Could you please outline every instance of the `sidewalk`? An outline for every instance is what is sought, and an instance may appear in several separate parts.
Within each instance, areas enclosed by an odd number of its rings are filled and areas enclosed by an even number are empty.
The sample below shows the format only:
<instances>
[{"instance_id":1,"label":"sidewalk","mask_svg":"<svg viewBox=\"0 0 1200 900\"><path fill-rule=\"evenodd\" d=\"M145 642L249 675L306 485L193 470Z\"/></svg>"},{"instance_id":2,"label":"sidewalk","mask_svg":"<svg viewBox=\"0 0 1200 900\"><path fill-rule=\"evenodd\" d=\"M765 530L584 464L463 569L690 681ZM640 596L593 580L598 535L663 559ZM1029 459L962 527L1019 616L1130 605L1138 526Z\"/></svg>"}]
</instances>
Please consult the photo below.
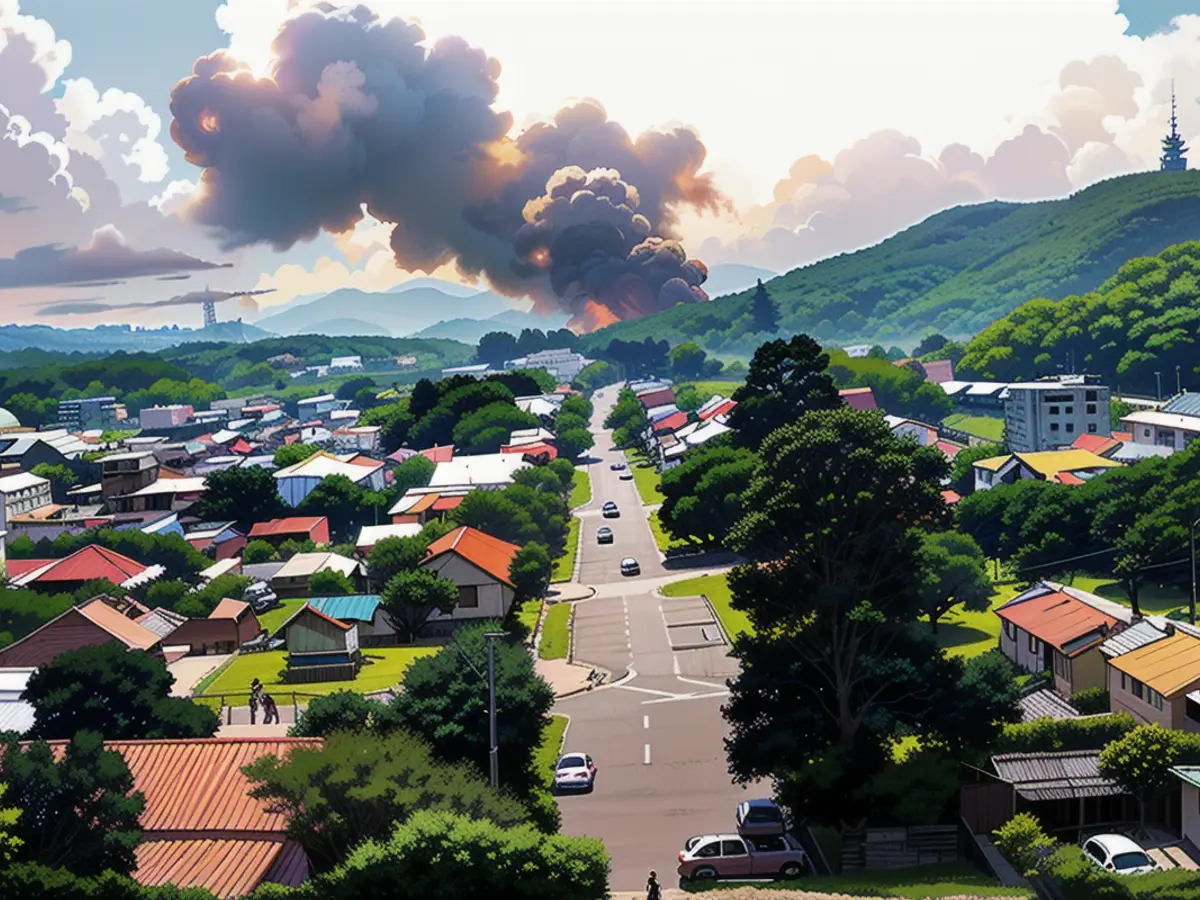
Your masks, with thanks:
<instances>
[{"instance_id":1,"label":"sidewalk","mask_svg":"<svg viewBox=\"0 0 1200 900\"><path fill-rule=\"evenodd\" d=\"M583 690L588 686L588 676L594 667L573 664L564 659L546 660L535 658L535 671L548 682L554 691L556 698Z\"/></svg>"},{"instance_id":2,"label":"sidewalk","mask_svg":"<svg viewBox=\"0 0 1200 900\"><path fill-rule=\"evenodd\" d=\"M558 582L550 585L547 595L547 600L551 602L570 602L589 599L596 593L595 587L574 582Z\"/></svg>"}]
</instances>

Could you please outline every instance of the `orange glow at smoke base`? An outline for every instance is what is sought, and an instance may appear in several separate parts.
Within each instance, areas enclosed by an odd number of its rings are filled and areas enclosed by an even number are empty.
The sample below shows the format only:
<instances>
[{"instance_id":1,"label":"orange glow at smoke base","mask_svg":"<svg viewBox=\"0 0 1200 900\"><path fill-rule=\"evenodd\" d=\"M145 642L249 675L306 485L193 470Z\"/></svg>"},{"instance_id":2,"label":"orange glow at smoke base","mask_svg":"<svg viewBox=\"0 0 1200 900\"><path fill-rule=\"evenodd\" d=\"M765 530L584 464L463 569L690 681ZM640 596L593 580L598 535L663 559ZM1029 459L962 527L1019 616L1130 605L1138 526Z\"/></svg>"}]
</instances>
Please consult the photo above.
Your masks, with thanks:
<instances>
[{"instance_id":1,"label":"orange glow at smoke base","mask_svg":"<svg viewBox=\"0 0 1200 900\"><path fill-rule=\"evenodd\" d=\"M568 328L578 334L589 333L622 320L613 311L603 304L588 300L584 305L582 310L574 316L568 324Z\"/></svg>"},{"instance_id":2,"label":"orange glow at smoke base","mask_svg":"<svg viewBox=\"0 0 1200 900\"><path fill-rule=\"evenodd\" d=\"M218 133L220 124L218 115L207 107L199 115L197 124L200 130L205 133L209 134Z\"/></svg>"},{"instance_id":3,"label":"orange glow at smoke base","mask_svg":"<svg viewBox=\"0 0 1200 900\"><path fill-rule=\"evenodd\" d=\"M545 248L536 248L530 255L530 261L540 268L546 268L550 263L550 256L549 251Z\"/></svg>"}]
</instances>

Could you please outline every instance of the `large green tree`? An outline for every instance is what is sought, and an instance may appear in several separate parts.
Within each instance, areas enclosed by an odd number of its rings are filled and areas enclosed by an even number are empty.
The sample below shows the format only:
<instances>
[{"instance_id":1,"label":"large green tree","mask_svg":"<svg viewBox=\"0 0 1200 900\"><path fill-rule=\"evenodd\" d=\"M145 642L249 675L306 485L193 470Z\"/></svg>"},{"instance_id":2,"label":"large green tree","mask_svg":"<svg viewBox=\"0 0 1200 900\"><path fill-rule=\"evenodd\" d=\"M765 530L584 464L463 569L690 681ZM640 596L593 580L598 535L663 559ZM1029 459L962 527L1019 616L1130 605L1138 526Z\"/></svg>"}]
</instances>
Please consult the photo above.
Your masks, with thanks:
<instances>
[{"instance_id":1,"label":"large green tree","mask_svg":"<svg viewBox=\"0 0 1200 900\"><path fill-rule=\"evenodd\" d=\"M778 305L771 297L761 279L758 279L755 293L751 300L751 315L754 331L761 332L773 333L779 330L780 322L780 314Z\"/></svg>"},{"instance_id":2,"label":"large green tree","mask_svg":"<svg viewBox=\"0 0 1200 900\"><path fill-rule=\"evenodd\" d=\"M457 451L467 454L497 453L502 445L507 444L512 431L539 427L540 420L535 416L516 407L510 402L495 402L479 408L462 417L454 427L452 434L452 441Z\"/></svg>"},{"instance_id":3,"label":"large green tree","mask_svg":"<svg viewBox=\"0 0 1200 900\"><path fill-rule=\"evenodd\" d=\"M1136 727L1106 745L1100 753L1099 772L1114 781L1139 801L1140 830L1145 833L1147 807L1167 792L1178 792L1178 780L1170 771L1173 766L1200 764L1200 735L1186 733L1165 728L1155 723Z\"/></svg>"},{"instance_id":4,"label":"large green tree","mask_svg":"<svg viewBox=\"0 0 1200 900\"><path fill-rule=\"evenodd\" d=\"M947 658L919 622L924 577L922 531L946 522L948 513L939 492L948 467L941 453L895 436L877 414L841 409L808 413L771 434L762 444L759 467L743 499L744 516L731 531L726 544L749 559L729 575L734 607L748 614L754 631L735 640L733 651L742 666L723 711L733 730L727 744L732 772L742 780L769 776L797 815L835 810L843 822L860 821L873 807L855 789L888 763L894 741L905 732L926 735L926 742L954 747L968 740L986 741L1004 707L989 708L965 691L962 660Z\"/></svg>"},{"instance_id":5,"label":"large green tree","mask_svg":"<svg viewBox=\"0 0 1200 900\"><path fill-rule=\"evenodd\" d=\"M213 472L206 476L206 489L198 504L198 515L206 521L235 521L245 529L257 522L268 520L277 516L283 508L283 502L278 493L276 480L271 472L260 466L234 467Z\"/></svg>"},{"instance_id":6,"label":"large green tree","mask_svg":"<svg viewBox=\"0 0 1200 900\"><path fill-rule=\"evenodd\" d=\"M424 738L441 758L450 761L469 761L482 773L489 772L487 654L485 632L501 630L495 621L461 627L437 654L414 661L405 674L404 691L392 702L399 722L411 732ZM542 787L545 774L535 770L535 763L554 698L553 690L535 671L532 657L520 642L505 638L496 638L494 644L499 747L500 784L524 796Z\"/></svg>"},{"instance_id":7,"label":"large green tree","mask_svg":"<svg viewBox=\"0 0 1200 900\"><path fill-rule=\"evenodd\" d=\"M528 812L518 800L491 788L472 764L439 762L425 743L411 735L397 731L383 736L358 732L342 732L329 735L320 746L297 746L282 759L269 754L243 769L254 785L250 796L266 801L288 817L288 835L302 845L316 871L329 871L341 863L354 848L369 839L387 839L395 827L420 810L445 810L507 827L528 821Z\"/></svg>"},{"instance_id":8,"label":"large green tree","mask_svg":"<svg viewBox=\"0 0 1200 900\"><path fill-rule=\"evenodd\" d=\"M836 408L842 403L827 368L830 359L815 340L804 334L797 334L787 341L777 339L763 344L756 350L749 367L745 383L734 393L733 398L738 404L730 414L729 424L735 431L737 444L755 451L771 432L796 420L807 411Z\"/></svg>"},{"instance_id":9,"label":"large green tree","mask_svg":"<svg viewBox=\"0 0 1200 900\"><path fill-rule=\"evenodd\" d=\"M161 659L140 650L128 650L119 641L64 652L49 663L39 667L30 678L23 696L34 708L34 723L29 737L54 740L68 738L85 729L112 740L212 737L220 723L214 711L187 698L172 697L170 693L174 679Z\"/></svg>"},{"instance_id":10,"label":"large green tree","mask_svg":"<svg viewBox=\"0 0 1200 900\"><path fill-rule=\"evenodd\" d=\"M410 571L401 571L394 575L383 588L381 596L381 606L390 624L403 641L411 642L420 635L430 615L436 611L445 614L452 612L459 600L459 589L454 581L441 577L426 569L417 569Z\"/></svg>"},{"instance_id":11,"label":"large green tree","mask_svg":"<svg viewBox=\"0 0 1200 900\"><path fill-rule=\"evenodd\" d=\"M45 741L36 741L23 748L16 733L6 734L0 757L0 781L9 787L4 798L22 812L8 830L21 843L15 854L17 859L67 869L79 875L94 875L109 869L126 875L136 869L134 850L141 836L139 818L145 806L143 795L134 791L134 782L124 758L116 751L104 749L100 735L84 731L72 737L58 759L53 748Z\"/></svg>"},{"instance_id":12,"label":"large green tree","mask_svg":"<svg viewBox=\"0 0 1200 900\"><path fill-rule=\"evenodd\" d=\"M940 619L960 603L968 611L981 611L989 608L992 586L986 572L984 555L978 544L968 535L952 531L942 531L925 535L922 548L924 576L921 592L922 609L935 633Z\"/></svg>"},{"instance_id":13,"label":"large green tree","mask_svg":"<svg viewBox=\"0 0 1200 900\"><path fill-rule=\"evenodd\" d=\"M659 514L662 524L674 537L704 543L711 541L722 542L729 529L743 516L742 495L748 487L758 462L757 454L750 450L733 446L729 435L723 435L687 453L680 464L665 471L661 481L661 488L664 498Z\"/></svg>"}]
</instances>

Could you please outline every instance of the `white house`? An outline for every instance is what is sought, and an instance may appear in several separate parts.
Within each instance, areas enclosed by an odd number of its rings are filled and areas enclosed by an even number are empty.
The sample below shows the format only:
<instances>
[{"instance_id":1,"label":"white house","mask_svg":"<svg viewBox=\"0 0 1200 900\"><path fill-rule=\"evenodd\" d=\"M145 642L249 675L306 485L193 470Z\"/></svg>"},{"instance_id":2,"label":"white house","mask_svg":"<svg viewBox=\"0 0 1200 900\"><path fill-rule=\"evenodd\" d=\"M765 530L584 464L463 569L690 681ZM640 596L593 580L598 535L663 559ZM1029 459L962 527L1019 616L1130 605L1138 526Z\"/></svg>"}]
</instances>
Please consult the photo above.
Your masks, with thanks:
<instances>
[{"instance_id":1,"label":"white house","mask_svg":"<svg viewBox=\"0 0 1200 900\"><path fill-rule=\"evenodd\" d=\"M319 418L326 413L342 408L343 404L331 394L323 394L313 397L299 400L297 404L298 417L302 423Z\"/></svg>"},{"instance_id":2,"label":"white house","mask_svg":"<svg viewBox=\"0 0 1200 900\"><path fill-rule=\"evenodd\" d=\"M333 357L329 363L329 374L337 374L364 370L361 356L345 356L343 357Z\"/></svg>"},{"instance_id":3,"label":"white house","mask_svg":"<svg viewBox=\"0 0 1200 900\"><path fill-rule=\"evenodd\" d=\"M384 462L357 454L337 456L324 451L320 451L298 463L273 472L276 479L279 493L289 505L295 507L325 478L335 475L341 475L370 490L382 490L384 486Z\"/></svg>"},{"instance_id":4,"label":"white house","mask_svg":"<svg viewBox=\"0 0 1200 900\"><path fill-rule=\"evenodd\" d=\"M507 615L516 594L509 572L513 558L520 548L467 526L461 526L431 544L422 567L455 582L459 589L459 602L450 614L433 613L428 620L428 632L432 634L447 633L459 622L480 619L500 619Z\"/></svg>"},{"instance_id":5,"label":"white house","mask_svg":"<svg viewBox=\"0 0 1200 900\"><path fill-rule=\"evenodd\" d=\"M0 530L6 529L10 517L25 514L52 503L50 481L45 478L23 472L16 474L0 477Z\"/></svg>"},{"instance_id":6,"label":"white house","mask_svg":"<svg viewBox=\"0 0 1200 900\"><path fill-rule=\"evenodd\" d=\"M449 462L438 462L429 484L429 488L464 487L495 489L502 488L513 482L513 475L516 471L529 465L519 453L496 453L454 457Z\"/></svg>"}]
</instances>

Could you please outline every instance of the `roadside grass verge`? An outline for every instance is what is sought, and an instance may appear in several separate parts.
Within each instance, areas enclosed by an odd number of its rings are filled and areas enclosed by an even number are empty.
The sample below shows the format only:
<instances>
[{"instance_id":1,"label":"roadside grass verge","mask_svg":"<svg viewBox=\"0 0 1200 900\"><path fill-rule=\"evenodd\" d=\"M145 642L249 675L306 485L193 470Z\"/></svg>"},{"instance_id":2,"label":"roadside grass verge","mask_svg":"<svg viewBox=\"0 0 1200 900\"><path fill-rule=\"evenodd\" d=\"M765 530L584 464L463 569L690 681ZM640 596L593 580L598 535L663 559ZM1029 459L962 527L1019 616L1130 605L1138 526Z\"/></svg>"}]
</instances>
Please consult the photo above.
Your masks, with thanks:
<instances>
[{"instance_id":1,"label":"roadside grass verge","mask_svg":"<svg viewBox=\"0 0 1200 900\"><path fill-rule=\"evenodd\" d=\"M665 531L657 510L648 514L648 522L657 547L661 553L692 546L689 541L673 538Z\"/></svg>"},{"instance_id":2,"label":"roadside grass verge","mask_svg":"<svg viewBox=\"0 0 1200 900\"><path fill-rule=\"evenodd\" d=\"M551 579L552 583L571 581L578 549L581 521L576 517L572 516L569 521L565 548L563 554L554 561Z\"/></svg>"},{"instance_id":3,"label":"roadside grass verge","mask_svg":"<svg viewBox=\"0 0 1200 900\"><path fill-rule=\"evenodd\" d=\"M569 498L569 507L573 509L589 502L592 497L592 491L589 470L576 468L574 472L572 489Z\"/></svg>"},{"instance_id":4,"label":"roadside grass verge","mask_svg":"<svg viewBox=\"0 0 1200 900\"><path fill-rule=\"evenodd\" d=\"M664 496L660 490L661 476L654 464L642 452L627 452L628 465L634 477L634 482L643 505L653 505L663 502Z\"/></svg>"},{"instance_id":5,"label":"roadside grass verge","mask_svg":"<svg viewBox=\"0 0 1200 900\"><path fill-rule=\"evenodd\" d=\"M569 626L572 607L569 603L558 603L548 607L543 621L541 638L538 650L540 658L547 660L567 659L570 643L570 635Z\"/></svg>"},{"instance_id":6,"label":"roadside grass verge","mask_svg":"<svg viewBox=\"0 0 1200 900\"><path fill-rule=\"evenodd\" d=\"M546 790L553 789L555 768L562 751L565 734L568 723L568 717L560 715L552 715L549 723L543 731L542 739L535 756L535 764L536 770L542 778Z\"/></svg>"}]
</instances>

